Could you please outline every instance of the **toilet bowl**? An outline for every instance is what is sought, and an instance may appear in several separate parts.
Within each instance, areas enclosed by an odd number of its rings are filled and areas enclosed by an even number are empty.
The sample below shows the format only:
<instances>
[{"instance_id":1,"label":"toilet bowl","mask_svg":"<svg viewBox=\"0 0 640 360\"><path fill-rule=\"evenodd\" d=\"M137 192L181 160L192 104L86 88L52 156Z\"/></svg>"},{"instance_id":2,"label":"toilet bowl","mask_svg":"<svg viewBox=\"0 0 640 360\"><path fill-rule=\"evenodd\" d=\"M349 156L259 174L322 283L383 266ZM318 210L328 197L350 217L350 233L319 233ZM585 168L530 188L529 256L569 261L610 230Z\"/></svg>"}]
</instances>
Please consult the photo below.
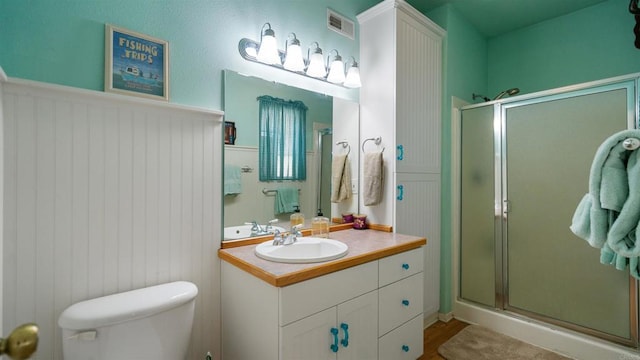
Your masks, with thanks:
<instances>
[{"instance_id":1,"label":"toilet bowl","mask_svg":"<svg viewBox=\"0 0 640 360\"><path fill-rule=\"evenodd\" d=\"M193 321L195 300L198 290L193 283L181 281L144 288L79 302L68 307L59 317L58 324L62 331L63 353L65 360L169 360L186 359Z\"/></svg>"}]
</instances>

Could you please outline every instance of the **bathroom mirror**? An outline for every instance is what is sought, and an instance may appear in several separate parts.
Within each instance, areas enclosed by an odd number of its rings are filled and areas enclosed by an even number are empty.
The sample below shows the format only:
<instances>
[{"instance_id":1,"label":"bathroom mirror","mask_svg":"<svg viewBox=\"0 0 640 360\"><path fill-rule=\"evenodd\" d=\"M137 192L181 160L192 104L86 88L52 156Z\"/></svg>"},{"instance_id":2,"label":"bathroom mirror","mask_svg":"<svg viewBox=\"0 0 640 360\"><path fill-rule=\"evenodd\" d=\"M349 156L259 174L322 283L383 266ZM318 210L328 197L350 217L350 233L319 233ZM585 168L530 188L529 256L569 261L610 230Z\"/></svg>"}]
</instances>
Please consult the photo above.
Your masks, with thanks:
<instances>
[{"instance_id":1,"label":"bathroom mirror","mask_svg":"<svg viewBox=\"0 0 640 360\"><path fill-rule=\"evenodd\" d=\"M341 219L342 213L358 213L359 119L359 105L355 102L326 95L225 70L224 79L225 140L224 166L224 240L234 240L261 235L251 230L254 221L264 229L270 220L276 220L273 226L286 230L290 229L289 221L291 213L276 213L275 202L278 188L297 189L300 210L305 218L305 227L310 227L311 219L319 214L330 219ZM265 95L287 101L302 101L307 108L306 117L306 181L259 181L259 102L257 98ZM351 179L352 198L331 203L333 154L347 156Z\"/></svg>"}]
</instances>

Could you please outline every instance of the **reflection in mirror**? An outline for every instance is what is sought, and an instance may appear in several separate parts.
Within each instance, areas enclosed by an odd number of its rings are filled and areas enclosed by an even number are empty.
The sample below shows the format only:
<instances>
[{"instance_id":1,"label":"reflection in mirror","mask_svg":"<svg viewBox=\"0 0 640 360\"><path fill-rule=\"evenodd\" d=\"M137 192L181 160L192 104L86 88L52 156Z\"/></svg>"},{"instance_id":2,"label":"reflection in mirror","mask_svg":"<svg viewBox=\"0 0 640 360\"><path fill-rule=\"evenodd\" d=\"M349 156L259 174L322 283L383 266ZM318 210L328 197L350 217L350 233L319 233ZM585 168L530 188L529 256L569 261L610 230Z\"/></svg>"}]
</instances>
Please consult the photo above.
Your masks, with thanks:
<instances>
[{"instance_id":1,"label":"reflection in mirror","mask_svg":"<svg viewBox=\"0 0 640 360\"><path fill-rule=\"evenodd\" d=\"M288 231L290 227L291 206L296 202L305 218L305 228L311 227L311 219L319 214L334 219L340 219L343 213L358 213L358 203L357 178L359 162L359 110L358 103L252 77L226 70L224 78L224 102L225 120L229 126L225 133L224 200L224 240L234 240L271 233L275 230ZM265 95L287 101L300 101L307 107L305 141L306 180L260 181L259 150L259 97ZM339 184L340 176L333 176L332 168L338 168L335 159L345 159L351 177L351 198L337 197L334 185ZM348 173L345 169L340 174Z\"/></svg>"}]
</instances>

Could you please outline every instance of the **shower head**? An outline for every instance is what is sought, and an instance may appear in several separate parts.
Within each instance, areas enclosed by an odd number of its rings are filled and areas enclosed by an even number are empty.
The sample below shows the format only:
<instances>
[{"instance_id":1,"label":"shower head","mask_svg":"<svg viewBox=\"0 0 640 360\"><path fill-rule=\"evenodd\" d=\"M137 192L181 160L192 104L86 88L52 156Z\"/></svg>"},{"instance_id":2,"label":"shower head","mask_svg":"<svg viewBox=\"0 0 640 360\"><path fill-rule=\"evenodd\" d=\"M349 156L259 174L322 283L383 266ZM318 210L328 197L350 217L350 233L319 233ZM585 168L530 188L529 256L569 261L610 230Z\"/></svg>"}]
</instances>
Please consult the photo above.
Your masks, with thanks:
<instances>
[{"instance_id":1,"label":"shower head","mask_svg":"<svg viewBox=\"0 0 640 360\"><path fill-rule=\"evenodd\" d=\"M512 96L517 94L520 92L519 88L512 88L507 90L506 90L499 93L493 100L497 100L502 98L506 96Z\"/></svg>"}]
</instances>

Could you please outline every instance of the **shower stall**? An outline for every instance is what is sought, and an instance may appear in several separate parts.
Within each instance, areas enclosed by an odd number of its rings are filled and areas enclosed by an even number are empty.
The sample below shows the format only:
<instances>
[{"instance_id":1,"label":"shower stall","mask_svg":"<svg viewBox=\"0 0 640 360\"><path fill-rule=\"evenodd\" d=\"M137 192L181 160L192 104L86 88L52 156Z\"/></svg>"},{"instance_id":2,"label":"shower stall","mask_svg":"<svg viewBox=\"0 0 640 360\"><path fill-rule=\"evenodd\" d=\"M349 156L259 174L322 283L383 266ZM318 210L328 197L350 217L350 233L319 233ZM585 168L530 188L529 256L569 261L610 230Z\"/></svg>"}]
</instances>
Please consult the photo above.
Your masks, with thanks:
<instances>
[{"instance_id":1,"label":"shower stall","mask_svg":"<svg viewBox=\"0 0 640 360\"><path fill-rule=\"evenodd\" d=\"M460 144L458 235L458 300L490 312L576 331L630 347L638 347L637 284L628 271L618 271L614 267L600 264L600 252L572 233L569 228L576 207L588 189L590 168L596 149L609 136L624 129L636 127L637 99L637 80L634 76L613 79L464 107L460 111Z\"/></svg>"},{"instance_id":2,"label":"shower stall","mask_svg":"<svg viewBox=\"0 0 640 360\"><path fill-rule=\"evenodd\" d=\"M316 196L316 211L315 215L320 216L326 215L330 215L331 207L330 198L331 200L331 172L332 150L332 145L333 133L332 128L325 128L323 129L316 130L316 147L315 152L317 177Z\"/></svg>"}]
</instances>

